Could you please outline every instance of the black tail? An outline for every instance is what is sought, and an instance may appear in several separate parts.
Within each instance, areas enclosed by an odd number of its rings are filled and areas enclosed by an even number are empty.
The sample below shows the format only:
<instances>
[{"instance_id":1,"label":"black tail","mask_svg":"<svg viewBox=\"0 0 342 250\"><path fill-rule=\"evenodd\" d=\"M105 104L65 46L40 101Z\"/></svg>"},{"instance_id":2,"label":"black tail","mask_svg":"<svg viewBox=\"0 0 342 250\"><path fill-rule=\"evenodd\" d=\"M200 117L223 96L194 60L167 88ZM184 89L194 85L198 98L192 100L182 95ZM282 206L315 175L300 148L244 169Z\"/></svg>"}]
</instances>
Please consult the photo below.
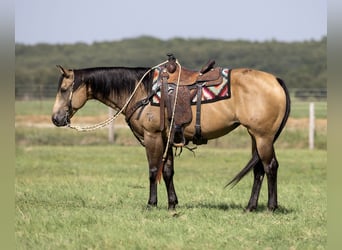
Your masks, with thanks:
<instances>
[{"instance_id":1,"label":"black tail","mask_svg":"<svg viewBox=\"0 0 342 250\"><path fill-rule=\"evenodd\" d=\"M256 149L255 150L252 157L245 167L224 187L226 187L232 184L232 188L247 174L251 171L258 162L260 159ZM277 78L277 80L284 90L286 98L286 108L284 116L282 121L276 134L275 135L273 142L275 142L283 129L286 123L290 113L291 108L291 104L290 97L288 90L283 80L279 78Z\"/></svg>"},{"instance_id":2,"label":"black tail","mask_svg":"<svg viewBox=\"0 0 342 250\"><path fill-rule=\"evenodd\" d=\"M283 80L279 78L277 78L277 80L283 89L285 93L286 99L286 108L284 116L279 128L275 136L274 141L275 142L283 129L285 125L290 114L291 108L291 102L289 93L287 88Z\"/></svg>"},{"instance_id":3,"label":"black tail","mask_svg":"<svg viewBox=\"0 0 342 250\"><path fill-rule=\"evenodd\" d=\"M232 187L233 188L249 171L258 163L260 159L258 154L256 149L253 153L252 157L245 167L225 186L225 188L230 185L233 184Z\"/></svg>"}]
</instances>

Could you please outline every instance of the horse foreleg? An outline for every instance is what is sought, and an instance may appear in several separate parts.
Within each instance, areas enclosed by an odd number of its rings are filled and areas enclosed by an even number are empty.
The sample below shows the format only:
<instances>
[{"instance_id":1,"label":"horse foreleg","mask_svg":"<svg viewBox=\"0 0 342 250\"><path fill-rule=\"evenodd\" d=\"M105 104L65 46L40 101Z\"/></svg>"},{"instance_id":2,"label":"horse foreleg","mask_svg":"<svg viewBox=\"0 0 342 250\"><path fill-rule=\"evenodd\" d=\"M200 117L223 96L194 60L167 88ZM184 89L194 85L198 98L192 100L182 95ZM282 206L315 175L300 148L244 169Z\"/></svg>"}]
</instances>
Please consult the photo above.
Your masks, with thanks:
<instances>
[{"instance_id":1,"label":"horse foreleg","mask_svg":"<svg viewBox=\"0 0 342 250\"><path fill-rule=\"evenodd\" d=\"M150 189L149 187L150 192L149 193L148 206L156 207L157 205L158 200L157 199L157 185L156 178L158 169L156 167L154 168L149 168L149 175Z\"/></svg>"},{"instance_id":2,"label":"horse foreleg","mask_svg":"<svg viewBox=\"0 0 342 250\"><path fill-rule=\"evenodd\" d=\"M160 134L148 134L150 135L144 137L145 148L149 166L149 180L150 186L149 193L148 206L157 206L158 199L157 198L157 177L158 169L160 165L162 159L163 149L163 142L162 138Z\"/></svg>"},{"instance_id":3,"label":"horse foreleg","mask_svg":"<svg viewBox=\"0 0 342 250\"><path fill-rule=\"evenodd\" d=\"M166 186L168 198L168 207L170 210L174 210L176 205L178 204L178 201L173 182L174 168L174 160L173 151L171 147L170 147L167 154L167 158L163 169L163 178Z\"/></svg>"}]
</instances>

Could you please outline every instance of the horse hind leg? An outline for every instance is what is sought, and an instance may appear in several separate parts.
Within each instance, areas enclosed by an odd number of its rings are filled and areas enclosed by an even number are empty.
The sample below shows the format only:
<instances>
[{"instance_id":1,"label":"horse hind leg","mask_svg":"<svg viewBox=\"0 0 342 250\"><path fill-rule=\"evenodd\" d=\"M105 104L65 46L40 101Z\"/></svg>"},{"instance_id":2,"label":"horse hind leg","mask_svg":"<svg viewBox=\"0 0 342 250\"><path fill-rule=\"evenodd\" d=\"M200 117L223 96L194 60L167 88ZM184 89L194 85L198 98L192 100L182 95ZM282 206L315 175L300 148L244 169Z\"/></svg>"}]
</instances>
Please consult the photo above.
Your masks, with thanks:
<instances>
[{"instance_id":1,"label":"horse hind leg","mask_svg":"<svg viewBox=\"0 0 342 250\"><path fill-rule=\"evenodd\" d=\"M268 179L268 209L271 211L273 211L277 209L278 208L277 193L277 170L279 166L278 162L275 156L274 156L271 161L271 162L268 166L267 181Z\"/></svg>"},{"instance_id":2,"label":"horse hind leg","mask_svg":"<svg viewBox=\"0 0 342 250\"><path fill-rule=\"evenodd\" d=\"M273 144L273 136L271 139L267 137L255 137L251 131L249 131L252 138L252 157L245 167L225 186L236 185L249 171L253 169L254 173L254 180L250 199L245 211L252 211L257 208L259 196L261 188L265 173L266 173L267 177L268 185L268 210L274 211L278 207L277 198L277 177L278 163L276 159Z\"/></svg>"},{"instance_id":3,"label":"horse hind leg","mask_svg":"<svg viewBox=\"0 0 342 250\"><path fill-rule=\"evenodd\" d=\"M277 160L275 154L273 143L273 137L272 139L264 138L257 138L256 141L256 145L258 153L259 156L263 167L264 172L266 173L268 186L268 210L273 211L278 208L277 193L277 177L278 167L279 165Z\"/></svg>"},{"instance_id":4,"label":"horse hind leg","mask_svg":"<svg viewBox=\"0 0 342 250\"><path fill-rule=\"evenodd\" d=\"M254 175L254 180L251 194L250 199L246 208L246 211L253 211L257 208L258 204L258 201L261 188L265 173L263 166L260 160L255 164L253 171Z\"/></svg>"},{"instance_id":5,"label":"horse hind leg","mask_svg":"<svg viewBox=\"0 0 342 250\"><path fill-rule=\"evenodd\" d=\"M254 180L251 194L250 199L246 208L246 211L252 211L256 209L257 208L260 191L262 184L265 172L263 166L263 165L259 157L256 146L256 142L252 134L250 132L250 134L252 141L252 157L244 168L226 185L226 187L230 185L235 185L248 173L253 169L254 175Z\"/></svg>"},{"instance_id":6,"label":"horse hind leg","mask_svg":"<svg viewBox=\"0 0 342 250\"><path fill-rule=\"evenodd\" d=\"M254 178L250 199L246 208L246 211L252 211L256 209L258 205L258 201L261 188L265 173L262 163L260 160L256 147L256 142L252 134L250 132L250 134L252 141L252 150L253 158L256 158L255 163L253 168Z\"/></svg>"}]
</instances>

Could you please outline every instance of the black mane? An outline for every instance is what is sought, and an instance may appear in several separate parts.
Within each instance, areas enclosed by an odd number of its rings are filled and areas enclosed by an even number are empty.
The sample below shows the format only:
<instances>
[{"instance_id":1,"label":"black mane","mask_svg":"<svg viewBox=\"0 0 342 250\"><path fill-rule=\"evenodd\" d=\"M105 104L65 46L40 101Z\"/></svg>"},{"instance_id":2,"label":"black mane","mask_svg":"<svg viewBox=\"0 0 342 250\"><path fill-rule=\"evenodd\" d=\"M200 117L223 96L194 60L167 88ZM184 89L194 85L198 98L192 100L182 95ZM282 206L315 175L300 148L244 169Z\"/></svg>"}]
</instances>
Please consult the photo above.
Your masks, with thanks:
<instances>
[{"instance_id":1,"label":"black mane","mask_svg":"<svg viewBox=\"0 0 342 250\"><path fill-rule=\"evenodd\" d=\"M142 67L131 68L129 67L98 67L96 68L78 69L74 70L74 85L74 90L81 86L80 85L84 83L88 86L90 86L94 95L100 94L104 97L108 97L112 92L116 95L131 93L134 89L137 83L150 68ZM150 71L145 77L142 82L144 86L147 93L150 93L152 86L153 71Z\"/></svg>"}]
</instances>

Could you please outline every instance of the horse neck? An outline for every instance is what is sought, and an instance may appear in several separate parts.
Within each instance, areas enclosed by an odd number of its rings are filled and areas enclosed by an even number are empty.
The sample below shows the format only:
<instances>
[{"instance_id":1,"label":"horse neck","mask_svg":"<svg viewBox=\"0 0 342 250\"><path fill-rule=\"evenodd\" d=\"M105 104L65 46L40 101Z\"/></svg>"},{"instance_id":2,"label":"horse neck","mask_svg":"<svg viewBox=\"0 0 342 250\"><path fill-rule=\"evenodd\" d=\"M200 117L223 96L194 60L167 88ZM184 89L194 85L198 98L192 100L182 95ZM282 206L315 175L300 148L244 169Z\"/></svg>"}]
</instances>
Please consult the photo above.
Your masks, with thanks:
<instances>
[{"instance_id":1,"label":"horse neck","mask_svg":"<svg viewBox=\"0 0 342 250\"><path fill-rule=\"evenodd\" d=\"M132 107L137 101L147 97L147 95L146 91L142 85L143 84L141 84L136 91L132 97L133 92L124 91L119 95L113 91L107 96L100 93L98 93L95 95L89 94L90 98L88 99L94 99L99 101L107 106L112 108L116 110L120 110L121 109L126 105L127 105L126 109Z\"/></svg>"},{"instance_id":2,"label":"horse neck","mask_svg":"<svg viewBox=\"0 0 342 250\"><path fill-rule=\"evenodd\" d=\"M142 76L147 72L148 68L138 68L116 67L110 68L96 68L81 70L77 72L77 78L82 80L87 85L87 99L95 99L114 109L121 109L126 103L129 100L136 85ZM140 84L139 88L134 95L130 102L134 103L139 98L146 97L147 95L144 84ZM147 82L151 81L151 73L143 80Z\"/></svg>"},{"instance_id":3,"label":"horse neck","mask_svg":"<svg viewBox=\"0 0 342 250\"><path fill-rule=\"evenodd\" d=\"M112 108L115 109L119 109L124 105L122 100L119 99L121 98L114 98L116 97L112 94L111 94L107 97L108 96L104 96L98 93L94 95L90 94L90 98L88 99L94 99L98 101L99 101L107 106Z\"/></svg>"},{"instance_id":4,"label":"horse neck","mask_svg":"<svg viewBox=\"0 0 342 250\"><path fill-rule=\"evenodd\" d=\"M127 92L119 96L117 95L113 92L108 96L106 97L102 95L98 94L97 95L92 97L91 99L94 99L99 101L107 106L112 108L116 110L122 109L126 104L128 108L129 107L135 104L137 101L142 99L147 96L147 94L143 89L143 91L139 88L137 92L132 97L132 93Z\"/></svg>"}]
</instances>

